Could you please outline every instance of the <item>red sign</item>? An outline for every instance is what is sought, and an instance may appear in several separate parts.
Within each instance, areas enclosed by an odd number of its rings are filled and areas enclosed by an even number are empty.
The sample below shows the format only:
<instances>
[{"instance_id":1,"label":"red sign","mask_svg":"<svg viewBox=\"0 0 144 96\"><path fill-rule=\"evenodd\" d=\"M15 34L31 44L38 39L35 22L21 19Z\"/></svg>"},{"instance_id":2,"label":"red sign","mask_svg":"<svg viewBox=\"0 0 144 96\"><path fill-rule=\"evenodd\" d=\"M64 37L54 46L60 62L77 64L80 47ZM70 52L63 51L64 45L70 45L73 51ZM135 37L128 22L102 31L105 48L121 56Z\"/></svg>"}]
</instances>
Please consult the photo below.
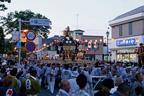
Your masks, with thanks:
<instances>
[{"instance_id":1,"label":"red sign","mask_svg":"<svg viewBox=\"0 0 144 96\"><path fill-rule=\"evenodd\" d=\"M26 48L29 52L33 52L35 50L36 46L34 42L29 42L26 44Z\"/></svg>"},{"instance_id":2,"label":"red sign","mask_svg":"<svg viewBox=\"0 0 144 96\"><path fill-rule=\"evenodd\" d=\"M135 52L138 52L138 48L135 48Z\"/></svg>"},{"instance_id":3,"label":"red sign","mask_svg":"<svg viewBox=\"0 0 144 96\"><path fill-rule=\"evenodd\" d=\"M25 38L25 33L21 33L21 37L24 38Z\"/></svg>"},{"instance_id":4,"label":"red sign","mask_svg":"<svg viewBox=\"0 0 144 96\"><path fill-rule=\"evenodd\" d=\"M26 35L27 39L31 41L35 39L36 37L36 33L33 31L31 30L27 32Z\"/></svg>"}]
</instances>

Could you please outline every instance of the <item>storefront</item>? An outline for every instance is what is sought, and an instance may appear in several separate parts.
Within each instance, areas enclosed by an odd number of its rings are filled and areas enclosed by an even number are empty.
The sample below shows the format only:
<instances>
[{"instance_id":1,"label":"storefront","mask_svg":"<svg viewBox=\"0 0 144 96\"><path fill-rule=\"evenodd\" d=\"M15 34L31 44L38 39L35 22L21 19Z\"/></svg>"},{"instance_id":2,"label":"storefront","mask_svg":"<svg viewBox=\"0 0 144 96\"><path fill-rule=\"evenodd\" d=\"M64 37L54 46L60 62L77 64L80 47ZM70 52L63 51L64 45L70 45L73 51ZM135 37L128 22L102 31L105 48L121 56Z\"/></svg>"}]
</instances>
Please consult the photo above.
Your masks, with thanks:
<instances>
[{"instance_id":1,"label":"storefront","mask_svg":"<svg viewBox=\"0 0 144 96\"><path fill-rule=\"evenodd\" d=\"M116 53L116 61L126 61L131 62L129 61L136 62L137 60L137 55L134 51L136 50L134 49L123 49L121 50L117 50Z\"/></svg>"},{"instance_id":2,"label":"storefront","mask_svg":"<svg viewBox=\"0 0 144 96\"><path fill-rule=\"evenodd\" d=\"M116 39L113 41L108 41L110 42L109 49L110 50L112 51L112 56L111 60L120 61L126 62L124 61L131 62L137 62L138 60L137 54L138 55L135 51L136 48L138 48L140 43L143 42L143 36L136 36L134 37L124 38Z\"/></svg>"}]
</instances>

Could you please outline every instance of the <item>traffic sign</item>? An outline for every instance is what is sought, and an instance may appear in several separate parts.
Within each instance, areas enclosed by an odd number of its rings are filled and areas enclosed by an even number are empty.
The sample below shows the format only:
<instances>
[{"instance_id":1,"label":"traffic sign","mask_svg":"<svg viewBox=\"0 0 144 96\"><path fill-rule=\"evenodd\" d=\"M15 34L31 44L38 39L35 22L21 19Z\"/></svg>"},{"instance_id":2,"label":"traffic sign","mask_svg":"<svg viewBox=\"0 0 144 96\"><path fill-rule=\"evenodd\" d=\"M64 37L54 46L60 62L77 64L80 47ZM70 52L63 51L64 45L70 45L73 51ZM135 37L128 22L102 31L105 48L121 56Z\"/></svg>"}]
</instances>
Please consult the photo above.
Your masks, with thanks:
<instances>
[{"instance_id":1,"label":"traffic sign","mask_svg":"<svg viewBox=\"0 0 144 96\"><path fill-rule=\"evenodd\" d=\"M12 34L12 40L14 41L18 41L19 39L19 32L17 31L13 31Z\"/></svg>"},{"instance_id":2,"label":"traffic sign","mask_svg":"<svg viewBox=\"0 0 144 96\"><path fill-rule=\"evenodd\" d=\"M20 42L19 41L16 45L16 49L17 48L21 49L22 47Z\"/></svg>"},{"instance_id":3,"label":"traffic sign","mask_svg":"<svg viewBox=\"0 0 144 96\"><path fill-rule=\"evenodd\" d=\"M25 33L21 33L21 37L24 38L25 38L26 34L25 36Z\"/></svg>"},{"instance_id":4,"label":"traffic sign","mask_svg":"<svg viewBox=\"0 0 144 96\"><path fill-rule=\"evenodd\" d=\"M26 42L27 41L26 38L21 38L21 42Z\"/></svg>"},{"instance_id":5,"label":"traffic sign","mask_svg":"<svg viewBox=\"0 0 144 96\"><path fill-rule=\"evenodd\" d=\"M30 21L30 25L34 25L43 26L49 26L50 24L50 20L48 19L41 19L31 18Z\"/></svg>"},{"instance_id":6,"label":"traffic sign","mask_svg":"<svg viewBox=\"0 0 144 96\"><path fill-rule=\"evenodd\" d=\"M28 31L26 35L27 39L32 41L33 40L36 38L36 33L34 31L30 30L31 31Z\"/></svg>"},{"instance_id":7,"label":"traffic sign","mask_svg":"<svg viewBox=\"0 0 144 96\"><path fill-rule=\"evenodd\" d=\"M33 52L35 50L36 46L34 42L29 42L26 44L26 48L29 52Z\"/></svg>"}]
</instances>

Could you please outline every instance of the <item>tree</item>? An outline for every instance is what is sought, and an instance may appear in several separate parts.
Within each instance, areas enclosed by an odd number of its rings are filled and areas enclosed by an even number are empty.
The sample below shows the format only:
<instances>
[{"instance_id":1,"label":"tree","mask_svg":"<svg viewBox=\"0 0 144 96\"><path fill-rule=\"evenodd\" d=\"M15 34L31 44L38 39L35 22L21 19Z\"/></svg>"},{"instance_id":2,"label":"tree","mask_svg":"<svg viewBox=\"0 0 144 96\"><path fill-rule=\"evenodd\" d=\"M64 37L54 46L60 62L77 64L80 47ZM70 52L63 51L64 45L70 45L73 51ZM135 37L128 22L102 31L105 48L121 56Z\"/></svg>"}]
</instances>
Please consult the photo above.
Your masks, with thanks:
<instances>
[{"instance_id":1,"label":"tree","mask_svg":"<svg viewBox=\"0 0 144 96\"><path fill-rule=\"evenodd\" d=\"M14 48L17 43L18 42L11 42L10 40L6 40L8 41L5 41L5 46L4 53L8 55L10 55L15 51Z\"/></svg>"},{"instance_id":2,"label":"tree","mask_svg":"<svg viewBox=\"0 0 144 96\"><path fill-rule=\"evenodd\" d=\"M5 37L3 30L2 26L1 28L0 26L0 47L1 45L0 50L0 54L3 55L4 53L5 45L5 41L4 37Z\"/></svg>"},{"instance_id":3,"label":"tree","mask_svg":"<svg viewBox=\"0 0 144 96\"><path fill-rule=\"evenodd\" d=\"M21 57L24 57L25 59L27 51L25 47L26 46L22 46L21 51Z\"/></svg>"},{"instance_id":4,"label":"tree","mask_svg":"<svg viewBox=\"0 0 144 96\"><path fill-rule=\"evenodd\" d=\"M12 31L18 31L19 29L18 30L19 24L18 19L20 18L25 21L29 21L31 18L35 18L48 19L47 17L42 15L38 13L36 14L33 12L29 10L25 10L27 11L22 11L18 12L18 11L7 13L9 14L5 17L2 17L1 19L1 23L5 30L6 35L11 34ZM48 38L48 34L50 33L49 29L51 29L51 26L32 26L28 23L22 23L22 29L26 29L35 31L37 35L40 35L44 38Z\"/></svg>"},{"instance_id":5,"label":"tree","mask_svg":"<svg viewBox=\"0 0 144 96\"><path fill-rule=\"evenodd\" d=\"M1 3L5 2L11 3L11 0L0 0L0 11L4 11L8 8L5 6L6 5Z\"/></svg>"}]
</instances>

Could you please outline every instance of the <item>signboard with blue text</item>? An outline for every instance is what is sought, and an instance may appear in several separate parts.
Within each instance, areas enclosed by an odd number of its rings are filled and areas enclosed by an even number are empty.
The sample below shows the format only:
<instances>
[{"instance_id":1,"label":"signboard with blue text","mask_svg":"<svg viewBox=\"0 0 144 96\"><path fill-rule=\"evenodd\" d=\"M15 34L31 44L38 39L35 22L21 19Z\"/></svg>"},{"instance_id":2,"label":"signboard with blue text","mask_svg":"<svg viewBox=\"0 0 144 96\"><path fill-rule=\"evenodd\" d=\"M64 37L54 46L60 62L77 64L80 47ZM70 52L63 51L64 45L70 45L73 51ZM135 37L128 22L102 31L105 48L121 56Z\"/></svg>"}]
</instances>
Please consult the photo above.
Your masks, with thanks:
<instances>
[{"instance_id":1,"label":"signboard with blue text","mask_svg":"<svg viewBox=\"0 0 144 96\"><path fill-rule=\"evenodd\" d=\"M43 19L31 18L30 21L30 25L34 25L43 26L50 26L50 20L48 19Z\"/></svg>"},{"instance_id":2,"label":"signboard with blue text","mask_svg":"<svg viewBox=\"0 0 144 96\"><path fill-rule=\"evenodd\" d=\"M121 40L117 40L116 43L117 46L122 46L131 45L135 45L136 43L136 39L134 38L130 39L125 39L125 41Z\"/></svg>"}]
</instances>

